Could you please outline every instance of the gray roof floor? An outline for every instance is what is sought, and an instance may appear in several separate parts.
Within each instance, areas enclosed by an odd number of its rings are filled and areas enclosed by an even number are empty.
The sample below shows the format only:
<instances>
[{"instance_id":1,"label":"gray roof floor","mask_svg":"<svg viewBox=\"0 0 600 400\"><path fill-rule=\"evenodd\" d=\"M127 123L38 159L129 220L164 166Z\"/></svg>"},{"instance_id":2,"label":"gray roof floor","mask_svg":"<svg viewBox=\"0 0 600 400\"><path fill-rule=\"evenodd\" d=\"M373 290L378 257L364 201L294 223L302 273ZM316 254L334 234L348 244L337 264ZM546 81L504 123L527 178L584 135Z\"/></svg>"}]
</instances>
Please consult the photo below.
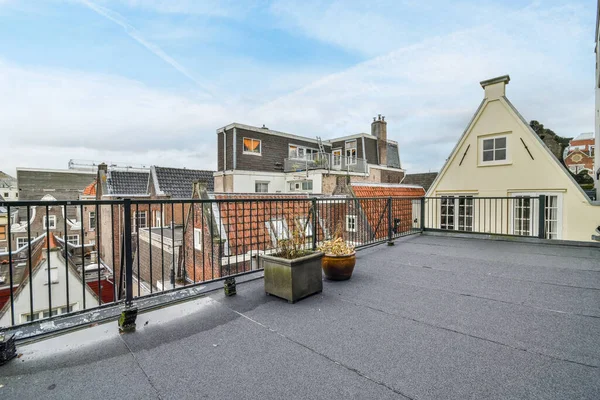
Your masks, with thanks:
<instances>
[{"instance_id":1,"label":"gray roof floor","mask_svg":"<svg viewBox=\"0 0 600 400\"><path fill-rule=\"evenodd\" d=\"M0 399L67 398L260 399L568 399L600 399L600 249L427 236L414 236L398 241L395 247L379 246L359 252L354 277L346 282L325 282L323 293L293 304L265 295L261 279L238 285L238 295L227 299L220 291L209 296L138 316L138 332L119 336L114 322L19 347L21 357L0 368Z\"/></svg>"}]
</instances>

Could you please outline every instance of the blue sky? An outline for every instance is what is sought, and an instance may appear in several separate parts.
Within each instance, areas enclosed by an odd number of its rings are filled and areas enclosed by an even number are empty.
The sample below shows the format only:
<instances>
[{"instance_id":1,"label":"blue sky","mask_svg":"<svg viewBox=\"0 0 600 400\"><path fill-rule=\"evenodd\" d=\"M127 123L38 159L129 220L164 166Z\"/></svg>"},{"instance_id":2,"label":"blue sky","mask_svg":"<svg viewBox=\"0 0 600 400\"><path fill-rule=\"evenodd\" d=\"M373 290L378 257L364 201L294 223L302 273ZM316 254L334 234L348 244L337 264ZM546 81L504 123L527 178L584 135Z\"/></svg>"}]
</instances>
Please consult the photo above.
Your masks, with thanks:
<instances>
[{"instance_id":1,"label":"blue sky","mask_svg":"<svg viewBox=\"0 0 600 400\"><path fill-rule=\"evenodd\" d=\"M527 119L536 119L565 137L593 130L594 102L594 36L596 1L424 1L408 0L347 1L89 0L0 0L0 131L7 149L0 168L12 174L16 167L64 167L71 158L216 169L215 129L235 121L310 136L333 137L368 131L372 115L386 114L390 138L399 142L403 165L410 173L439 169L483 97L478 81L508 73L512 79L506 93Z\"/></svg>"}]
</instances>

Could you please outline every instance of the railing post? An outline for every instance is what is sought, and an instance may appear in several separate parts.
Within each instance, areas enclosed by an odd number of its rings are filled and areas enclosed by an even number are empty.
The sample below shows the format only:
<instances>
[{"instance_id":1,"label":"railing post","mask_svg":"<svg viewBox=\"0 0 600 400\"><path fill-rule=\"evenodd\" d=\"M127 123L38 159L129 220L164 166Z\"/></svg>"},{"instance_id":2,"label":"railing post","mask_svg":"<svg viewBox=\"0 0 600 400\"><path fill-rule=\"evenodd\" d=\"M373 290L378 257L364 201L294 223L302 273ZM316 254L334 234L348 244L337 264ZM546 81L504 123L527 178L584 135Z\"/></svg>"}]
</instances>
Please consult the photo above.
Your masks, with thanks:
<instances>
[{"instance_id":1,"label":"railing post","mask_svg":"<svg viewBox=\"0 0 600 400\"><path fill-rule=\"evenodd\" d=\"M318 235L317 226L317 198L313 196L312 201L312 249L314 252L317 248L317 233Z\"/></svg>"},{"instance_id":2,"label":"railing post","mask_svg":"<svg viewBox=\"0 0 600 400\"><path fill-rule=\"evenodd\" d=\"M135 331L136 327L135 321L137 316L137 308L133 306L133 277L132 279L133 269L132 240L132 226L131 203L131 199L124 199L123 207L124 211L123 225L124 229L124 244L125 266L125 293L126 297L125 302L125 308L122 312L118 322L120 332L131 332Z\"/></svg>"},{"instance_id":3,"label":"railing post","mask_svg":"<svg viewBox=\"0 0 600 400\"><path fill-rule=\"evenodd\" d=\"M539 214L538 223L538 236L541 240L545 238L545 214L546 196L544 195L540 195L539 198L539 205L538 210Z\"/></svg>"},{"instance_id":4,"label":"railing post","mask_svg":"<svg viewBox=\"0 0 600 400\"><path fill-rule=\"evenodd\" d=\"M395 244L392 240L393 236L392 225L392 197L389 197L388 200L388 246L392 246Z\"/></svg>"},{"instance_id":5,"label":"railing post","mask_svg":"<svg viewBox=\"0 0 600 400\"><path fill-rule=\"evenodd\" d=\"M420 198L420 228L421 232L424 232L425 228L425 196L424 196Z\"/></svg>"}]
</instances>

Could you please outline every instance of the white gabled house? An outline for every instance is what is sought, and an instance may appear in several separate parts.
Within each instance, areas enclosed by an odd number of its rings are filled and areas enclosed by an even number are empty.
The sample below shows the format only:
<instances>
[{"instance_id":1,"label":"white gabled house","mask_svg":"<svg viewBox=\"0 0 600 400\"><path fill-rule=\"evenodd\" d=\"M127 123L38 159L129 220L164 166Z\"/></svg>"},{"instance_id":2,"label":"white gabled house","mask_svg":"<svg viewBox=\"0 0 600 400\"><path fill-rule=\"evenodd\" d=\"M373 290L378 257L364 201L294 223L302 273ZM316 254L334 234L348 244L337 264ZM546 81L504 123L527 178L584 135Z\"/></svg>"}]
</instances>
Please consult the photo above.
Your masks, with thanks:
<instances>
[{"instance_id":1,"label":"white gabled house","mask_svg":"<svg viewBox=\"0 0 600 400\"><path fill-rule=\"evenodd\" d=\"M429 189L426 196L438 198L429 200L428 225L438 229L532 236L542 236L538 230L540 213L537 199L532 200L527 197L545 195L545 220L543 236L550 239L589 241L600 223L600 203L591 201L581 188L505 96L505 89L511 78L507 75L481 82L485 95L478 109L437 177ZM510 199L482 200L481 197L505 197Z\"/></svg>"}]
</instances>

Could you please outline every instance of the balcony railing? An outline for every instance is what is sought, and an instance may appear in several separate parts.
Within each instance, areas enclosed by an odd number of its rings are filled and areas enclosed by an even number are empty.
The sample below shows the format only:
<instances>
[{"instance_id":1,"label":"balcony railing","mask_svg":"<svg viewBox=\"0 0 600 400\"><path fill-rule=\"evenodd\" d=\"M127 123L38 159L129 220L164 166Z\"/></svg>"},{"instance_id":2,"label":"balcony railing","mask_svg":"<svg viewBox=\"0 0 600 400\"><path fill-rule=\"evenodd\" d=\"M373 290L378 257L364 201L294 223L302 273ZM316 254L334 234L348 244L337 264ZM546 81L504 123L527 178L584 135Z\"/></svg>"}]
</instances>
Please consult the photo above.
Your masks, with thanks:
<instances>
[{"instance_id":1,"label":"balcony railing","mask_svg":"<svg viewBox=\"0 0 600 400\"><path fill-rule=\"evenodd\" d=\"M25 217L23 222L7 226L8 251L0 254L0 329L33 324L37 321L58 319L109 305L131 305L134 300L252 273L262 269L261 255L279 252L281 241L299 234L306 248L316 249L323 240L340 236L358 248L391 241L398 237L426 231L452 231L559 239L560 214L553 196L490 198L452 195L428 198L369 198L250 195L246 198L199 200L143 200L8 202L0 203L10 213L19 209ZM56 215L56 224L44 225L40 222L52 215ZM92 211L95 218L87 218Z\"/></svg>"},{"instance_id":2,"label":"balcony railing","mask_svg":"<svg viewBox=\"0 0 600 400\"><path fill-rule=\"evenodd\" d=\"M366 174L368 171L367 161L365 159L349 156L334 155L330 153L317 153L310 155L306 155L306 158L288 158L284 159L284 172L299 172L318 169L333 170Z\"/></svg>"}]
</instances>

